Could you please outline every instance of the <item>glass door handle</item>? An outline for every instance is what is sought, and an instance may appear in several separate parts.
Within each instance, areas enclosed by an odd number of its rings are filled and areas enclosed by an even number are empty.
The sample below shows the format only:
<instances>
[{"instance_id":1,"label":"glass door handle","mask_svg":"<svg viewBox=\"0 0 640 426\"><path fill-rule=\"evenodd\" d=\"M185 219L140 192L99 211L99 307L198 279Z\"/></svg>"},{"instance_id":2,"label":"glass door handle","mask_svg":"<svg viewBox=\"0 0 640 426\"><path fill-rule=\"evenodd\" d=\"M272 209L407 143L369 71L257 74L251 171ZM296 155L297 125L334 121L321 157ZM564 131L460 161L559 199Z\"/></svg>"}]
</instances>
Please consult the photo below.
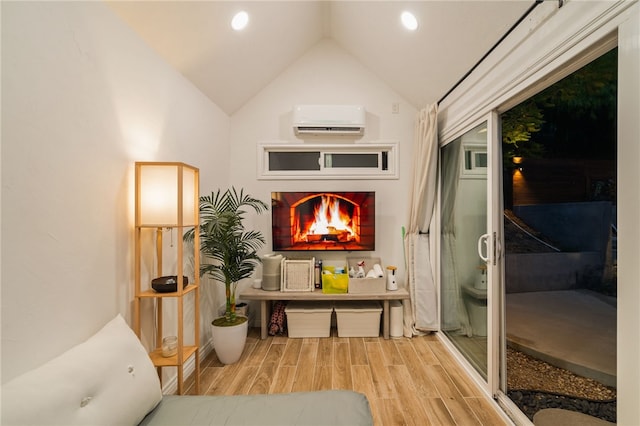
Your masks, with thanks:
<instances>
[{"instance_id":1,"label":"glass door handle","mask_svg":"<svg viewBox=\"0 0 640 426\"><path fill-rule=\"evenodd\" d=\"M479 237L478 242L477 249L479 257L485 262L488 262L489 258L488 253L489 255L489 245L488 240L490 236L490 234L485 233ZM484 245L486 249L483 252L483 247Z\"/></svg>"}]
</instances>

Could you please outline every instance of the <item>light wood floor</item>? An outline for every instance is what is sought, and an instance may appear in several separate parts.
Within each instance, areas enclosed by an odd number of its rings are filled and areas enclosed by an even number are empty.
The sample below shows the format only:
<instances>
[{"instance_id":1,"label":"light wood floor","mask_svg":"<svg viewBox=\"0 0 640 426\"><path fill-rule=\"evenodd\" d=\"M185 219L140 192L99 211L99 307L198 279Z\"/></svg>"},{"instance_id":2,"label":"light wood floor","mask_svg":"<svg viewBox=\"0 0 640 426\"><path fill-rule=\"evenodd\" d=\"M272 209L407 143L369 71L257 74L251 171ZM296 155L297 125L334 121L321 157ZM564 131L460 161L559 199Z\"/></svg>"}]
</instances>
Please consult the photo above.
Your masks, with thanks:
<instances>
[{"instance_id":1,"label":"light wood floor","mask_svg":"<svg viewBox=\"0 0 640 426\"><path fill-rule=\"evenodd\" d=\"M201 362L200 394L215 395L231 395L293 392L332 389L351 389L365 394L368 398L376 425L505 425L504 421L461 369L436 336L428 336L385 340L381 338L339 338L332 329L333 337L299 339L275 336L260 341L258 329L251 329L241 361L232 365L222 365L213 352ZM193 376L187 380L185 388L190 395L195 393Z\"/></svg>"}]
</instances>

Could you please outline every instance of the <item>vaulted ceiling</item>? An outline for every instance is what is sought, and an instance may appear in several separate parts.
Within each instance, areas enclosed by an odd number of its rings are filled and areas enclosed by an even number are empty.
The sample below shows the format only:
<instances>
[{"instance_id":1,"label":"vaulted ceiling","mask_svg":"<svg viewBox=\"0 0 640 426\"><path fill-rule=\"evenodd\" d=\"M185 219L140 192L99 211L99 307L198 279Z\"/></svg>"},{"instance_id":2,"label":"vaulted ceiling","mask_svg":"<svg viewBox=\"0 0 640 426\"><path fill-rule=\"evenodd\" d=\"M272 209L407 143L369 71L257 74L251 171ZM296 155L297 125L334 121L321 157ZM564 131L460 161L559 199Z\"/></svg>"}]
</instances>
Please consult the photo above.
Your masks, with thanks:
<instances>
[{"instance_id":1,"label":"vaulted ceiling","mask_svg":"<svg viewBox=\"0 0 640 426\"><path fill-rule=\"evenodd\" d=\"M417 108L438 100L464 76L528 10L535 0L460 1L456 0L432 1L302 1L123 1L108 2L112 9L159 54L227 113L231 115L307 51L324 38L332 39ZM249 24L244 31L234 31L230 25L233 15L240 10L248 11L250 18ZM407 31L400 23L400 13L409 10L418 18L419 27L415 32Z\"/></svg>"}]
</instances>

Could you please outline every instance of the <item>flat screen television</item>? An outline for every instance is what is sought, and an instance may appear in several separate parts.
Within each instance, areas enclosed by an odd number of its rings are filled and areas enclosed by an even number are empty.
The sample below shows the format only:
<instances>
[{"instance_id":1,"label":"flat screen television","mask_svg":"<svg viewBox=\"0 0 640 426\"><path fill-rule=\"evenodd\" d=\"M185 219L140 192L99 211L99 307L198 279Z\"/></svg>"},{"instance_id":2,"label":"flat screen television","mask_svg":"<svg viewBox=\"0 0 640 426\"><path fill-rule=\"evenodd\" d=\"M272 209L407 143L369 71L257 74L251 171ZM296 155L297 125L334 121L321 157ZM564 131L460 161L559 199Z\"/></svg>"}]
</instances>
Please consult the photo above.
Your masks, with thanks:
<instances>
[{"instance_id":1,"label":"flat screen television","mask_svg":"<svg viewBox=\"0 0 640 426\"><path fill-rule=\"evenodd\" d=\"M271 192L272 220L272 231L273 251L375 251L375 192L325 191L327 192Z\"/></svg>"}]
</instances>

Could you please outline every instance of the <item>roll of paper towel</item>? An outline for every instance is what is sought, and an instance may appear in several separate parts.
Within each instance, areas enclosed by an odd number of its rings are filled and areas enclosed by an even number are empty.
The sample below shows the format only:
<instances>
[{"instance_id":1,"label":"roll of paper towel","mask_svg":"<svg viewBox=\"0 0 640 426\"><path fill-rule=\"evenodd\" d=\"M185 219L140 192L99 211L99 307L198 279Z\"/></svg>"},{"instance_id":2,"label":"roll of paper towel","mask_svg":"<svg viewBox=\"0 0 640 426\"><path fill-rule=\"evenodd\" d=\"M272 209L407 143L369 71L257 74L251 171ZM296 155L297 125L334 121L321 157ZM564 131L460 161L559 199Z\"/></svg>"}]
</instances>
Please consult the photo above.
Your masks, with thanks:
<instances>
[{"instance_id":1,"label":"roll of paper towel","mask_svg":"<svg viewBox=\"0 0 640 426\"><path fill-rule=\"evenodd\" d=\"M395 300L390 302L390 337L403 337L403 307L401 302Z\"/></svg>"},{"instance_id":2,"label":"roll of paper towel","mask_svg":"<svg viewBox=\"0 0 640 426\"><path fill-rule=\"evenodd\" d=\"M377 277L383 277L384 275L383 271L380 265L378 264L374 264L373 266L373 270L375 273Z\"/></svg>"}]
</instances>

